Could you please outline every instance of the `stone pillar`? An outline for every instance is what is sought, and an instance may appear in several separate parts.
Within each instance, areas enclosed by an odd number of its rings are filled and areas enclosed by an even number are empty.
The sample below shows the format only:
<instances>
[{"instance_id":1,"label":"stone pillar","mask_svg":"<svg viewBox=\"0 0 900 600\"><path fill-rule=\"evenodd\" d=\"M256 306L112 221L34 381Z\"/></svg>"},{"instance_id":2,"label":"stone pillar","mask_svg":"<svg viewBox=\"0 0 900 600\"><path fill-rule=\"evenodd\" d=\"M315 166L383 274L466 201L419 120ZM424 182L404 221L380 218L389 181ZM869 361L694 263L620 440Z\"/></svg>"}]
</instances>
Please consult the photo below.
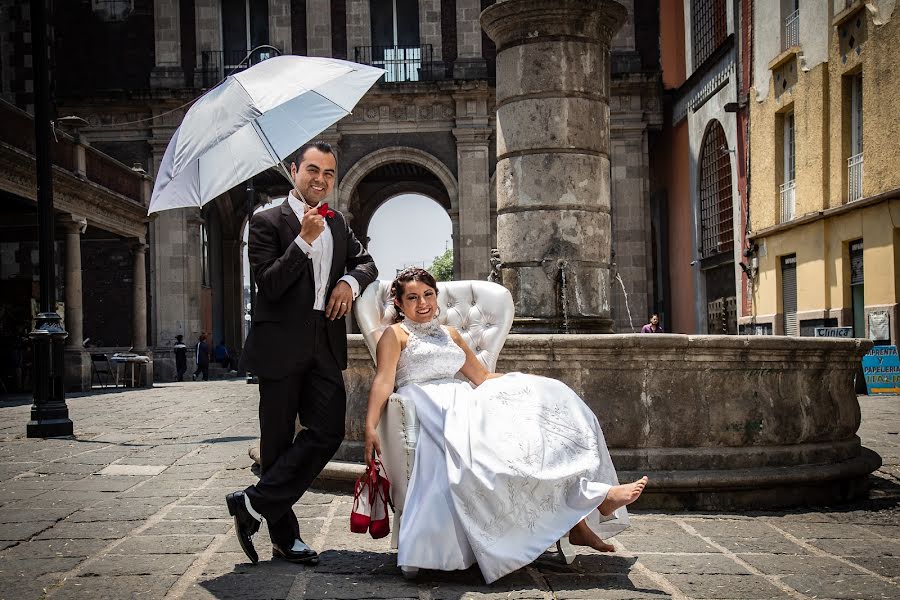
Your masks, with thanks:
<instances>
[{"instance_id":1,"label":"stone pillar","mask_svg":"<svg viewBox=\"0 0 900 600\"><path fill-rule=\"evenodd\" d=\"M420 38L422 45L430 45L432 50L431 59L436 63L440 64L442 60L441 4L441 0L419 0L419 24ZM476 15L476 29L480 32L480 26L477 22L477 13Z\"/></svg>"},{"instance_id":2,"label":"stone pillar","mask_svg":"<svg viewBox=\"0 0 900 600\"><path fill-rule=\"evenodd\" d=\"M154 5L155 55L155 66L151 74L151 88L178 88L184 86L184 77L181 62L181 41L179 5L179 0L155 0Z\"/></svg>"},{"instance_id":3,"label":"stone pillar","mask_svg":"<svg viewBox=\"0 0 900 600\"><path fill-rule=\"evenodd\" d=\"M59 216L58 221L65 233L65 250L66 254L65 267L65 325L68 335L66 346L78 349L82 348L83 338L82 266L81 261L81 235L83 230L87 225L86 219L82 217L68 214Z\"/></svg>"},{"instance_id":4,"label":"stone pillar","mask_svg":"<svg viewBox=\"0 0 900 600\"><path fill-rule=\"evenodd\" d=\"M292 52L290 0L268 0L269 26L269 43L282 51L283 54L291 54Z\"/></svg>"},{"instance_id":5,"label":"stone pillar","mask_svg":"<svg viewBox=\"0 0 900 600\"><path fill-rule=\"evenodd\" d=\"M370 0L348 0L346 4L347 10L347 54L348 60L355 61L355 47L371 47L371 29ZM359 57L359 60L365 60L370 57L364 55Z\"/></svg>"},{"instance_id":6,"label":"stone pillar","mask_svg":"<svg viewBox=\"0 0 900 600\"><path fill-rule=\"evenodd\" d=\"M332 56L331 5L330 0L307 0L306 6L307 20L307 56L328 57Z\"/></svg>"},{"instance_id":7,"label":"stone pillar","mask_svg":"<svg viewBox=\"0 0 900 600\"><path fill-rule=\"evenodd\" d=\"M456 4L457 22L457 56L453 66L453 75L455 79L483 79L487 77L487 69L486 62L482 55L482 33L479 21L479 14L481 10L481 0L457 0Z\"/></svg>"},{"instance_id":8,"label":"stone pillar","mask_svg":"<svg viewBox=\"0 0 900 600\"><path fill-rule=\"evenodd\" d=\"M143 351L147 349L147 327L146 276L145 259L147 246L141 238L132 246L133 254L133 317L132 344L135 351Z\"/></svg>"},{"instance_id":9,"label":"stone pillar","mask_svg":"<svg viewBox=\"0 0 900 600\"><path fill-rule=\"evenodd\" d=\"M610 40L626 16L623 6L611 0L561 0L552 4L536 0L502 0L485 10L480 21L497 46L497 179L498 245L503 265L503 282L511 290L516 306L516 330L520 332L611 332L610 303L610 232L609 90Z\"/></svg>"},{"instance_id":10,"label":"stone pillar","mask_svg":"<svg viewBox=\"0 0 900 600\"><path fill-rule=\"evenodd\" d=\"M199 85L202 80L201 69L206 68L212 69L221 66L214 57L211 64L204 65L203 58L203 51L219 51L224 50L221 26L221 0L195 0L196 54L196 62L197 68L195 74L197 80L194 84ZM219 77L224 75L224 69L215 75Z\"/></svg>"},{"instance_id":11,"label":"stone pillar","mask_svg":"<svg viewBox=\"0 0 900 600\"><path fill-rule=\"evenodd\" d=\"M452 210L448 213L451 220L451 240L454 248L453 257L454 261L453 270L453 280L462 280L460 262L461 247L460 240L460 226L459 211L458 210Z\"/></svg>"},{"instance_id":12,"label":"stone pillar","mask_svg":"<svg viewBox=\"0 0 900 600\"><path fill-rule=\"evenodd\" d=\"M243 339L241 334L244 314L243 303L242 252L243 241L234 239L223 239L222 244L222 250L223 284L222 288L223 298L224 328L222 335L226 343L237 349L241 347Z\"/></svg>"},{"instance_id":13,"label":"stone pillar","mask_svg":"<svg viewBox=\"0 0 900 600\"><path fill-rule=\"evenodd\" d=\"M487 96L477 91L455 95L457 120L453 132L457 142L458 182L458 260L459 279L485 279L490 271L490 257L491 239L489 142L492 132L487 115Z\"/></svg>"}]
</instances>

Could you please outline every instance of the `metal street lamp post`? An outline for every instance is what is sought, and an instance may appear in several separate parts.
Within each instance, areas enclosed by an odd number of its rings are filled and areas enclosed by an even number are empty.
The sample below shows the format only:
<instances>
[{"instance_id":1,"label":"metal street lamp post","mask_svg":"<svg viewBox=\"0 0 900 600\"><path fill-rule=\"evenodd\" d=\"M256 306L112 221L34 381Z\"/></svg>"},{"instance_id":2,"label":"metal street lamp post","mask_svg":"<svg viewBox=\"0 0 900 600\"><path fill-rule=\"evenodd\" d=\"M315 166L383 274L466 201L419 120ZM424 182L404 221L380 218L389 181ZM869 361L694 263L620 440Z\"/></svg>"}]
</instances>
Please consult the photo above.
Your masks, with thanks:
<instances>
[{"instance_id":1,"label":"metal street lamp post","mask_svg":"<svg viewBox=\"0 0 900 600\"><path fill-rule=\"evenodd\" d=\"M34 329L30 334L33 346L35 373L31 419L27 425L27 437L46 437L69 436L73 434L73 424L69 417L65 400L64 377L64 342L68 335L62 326L61 318L55 311L54 219L50 137L50 124L51 120L48 59L49 47L47 32L47 0L30 0L34 77L35 152L39 233L40 313L36 316Z\"/></svg>"}]
</instances>

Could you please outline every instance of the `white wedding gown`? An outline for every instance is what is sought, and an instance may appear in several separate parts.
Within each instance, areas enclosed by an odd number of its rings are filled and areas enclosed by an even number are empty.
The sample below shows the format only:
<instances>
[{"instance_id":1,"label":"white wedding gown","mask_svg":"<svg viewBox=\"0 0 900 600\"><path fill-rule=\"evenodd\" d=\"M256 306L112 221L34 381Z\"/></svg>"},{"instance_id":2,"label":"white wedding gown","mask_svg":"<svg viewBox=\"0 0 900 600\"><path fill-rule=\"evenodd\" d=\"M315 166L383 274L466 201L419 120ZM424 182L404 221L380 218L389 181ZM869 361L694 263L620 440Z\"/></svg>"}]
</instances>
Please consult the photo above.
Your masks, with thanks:
<instances>
[{"instance_id":1,"label":"white wedding gown","mask_svg":"<svg viewBox=\"0 0 900 600\"><path fill-rule=\"evenodd\" d=\"M402 326L410 335L398 362L396 378L399 393L414 400L420 428L399 534L398 562L399 566L444 570L466 569L477 562L485 579L489 583L533 561L586 516L590 527L603 538L611 537L628 527L628 513L623 507L610 517L602 517L596 509L618 480L599 424L594 414L574 392L560 381L515 372L487 381L476 388L455 377L465 361L465 355L436 320L424 325L406 320Z\"/></svg>"}]
</instances>

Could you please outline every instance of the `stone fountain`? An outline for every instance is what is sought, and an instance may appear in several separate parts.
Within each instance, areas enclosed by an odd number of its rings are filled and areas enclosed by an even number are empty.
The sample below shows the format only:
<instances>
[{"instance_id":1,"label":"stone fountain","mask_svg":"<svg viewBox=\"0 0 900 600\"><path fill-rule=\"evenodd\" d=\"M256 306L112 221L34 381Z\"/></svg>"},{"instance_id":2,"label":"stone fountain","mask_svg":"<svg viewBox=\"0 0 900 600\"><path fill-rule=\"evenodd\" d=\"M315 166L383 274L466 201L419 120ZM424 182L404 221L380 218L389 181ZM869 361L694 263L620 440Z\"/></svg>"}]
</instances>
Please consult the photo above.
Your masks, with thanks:
<instances>
[{"instance_id":1,"label":"stone fountain","mask_svg":"<svg viewBox=\"0 0 900 600\"><path fill-rule=\"evenodd\" d=\"M650 484L639 506L712 510L773 507L840 502L865 493L869 474L881 465L878 455L862 447L856 434L861 418L852 378L871 341L756 336L612 335L610 314L609 43L627 13L613 0L501 0L482 12L482 27L497 44L497 173L498 243L503 264L502 278L516 302L517 319L497 366L501 372L523 371L561 379L581 395L600 420L621 479L650 475ZM350 336L350 367L345 376L349 395L347 440L336 458L355 462L360 460L367 394L375 372L361 336Z\"/></svg>"}]
</instances>

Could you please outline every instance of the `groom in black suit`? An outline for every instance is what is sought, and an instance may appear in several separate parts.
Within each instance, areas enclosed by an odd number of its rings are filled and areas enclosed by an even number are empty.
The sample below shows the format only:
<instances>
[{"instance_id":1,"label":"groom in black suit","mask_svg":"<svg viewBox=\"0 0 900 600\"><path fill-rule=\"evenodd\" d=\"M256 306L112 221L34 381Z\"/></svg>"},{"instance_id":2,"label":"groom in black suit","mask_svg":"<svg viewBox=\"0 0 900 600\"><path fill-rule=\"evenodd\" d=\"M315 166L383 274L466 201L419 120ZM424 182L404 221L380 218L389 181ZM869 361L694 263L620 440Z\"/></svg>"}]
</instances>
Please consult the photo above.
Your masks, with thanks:
<instances>
[{"instance_id":1,"label":"groom in black suit","mask_svg":"<svg viewBox=\"0 0 900 600\"><path fill-rule=\"evenodd\" d=\"M258 291L252 326L241 357L241 367L259 376L260 464L262 473L258 483L226 497L242 548L253 563L259 562L251 537L266 519L275 556L299 563L315 564L319 557L300 537L298 522L292 508L341 445L344 436L346 396L341 372L347 365L346 317L356 297L378 276L374 261L351 231L342 214L321 204L333 188L337 161L330 145L320 142L301 146L290 169L295 188L279 207L253 214L249 230L249 258ZM295 416L305 428L295 436Z\"/></svg>"}]
</instances>

